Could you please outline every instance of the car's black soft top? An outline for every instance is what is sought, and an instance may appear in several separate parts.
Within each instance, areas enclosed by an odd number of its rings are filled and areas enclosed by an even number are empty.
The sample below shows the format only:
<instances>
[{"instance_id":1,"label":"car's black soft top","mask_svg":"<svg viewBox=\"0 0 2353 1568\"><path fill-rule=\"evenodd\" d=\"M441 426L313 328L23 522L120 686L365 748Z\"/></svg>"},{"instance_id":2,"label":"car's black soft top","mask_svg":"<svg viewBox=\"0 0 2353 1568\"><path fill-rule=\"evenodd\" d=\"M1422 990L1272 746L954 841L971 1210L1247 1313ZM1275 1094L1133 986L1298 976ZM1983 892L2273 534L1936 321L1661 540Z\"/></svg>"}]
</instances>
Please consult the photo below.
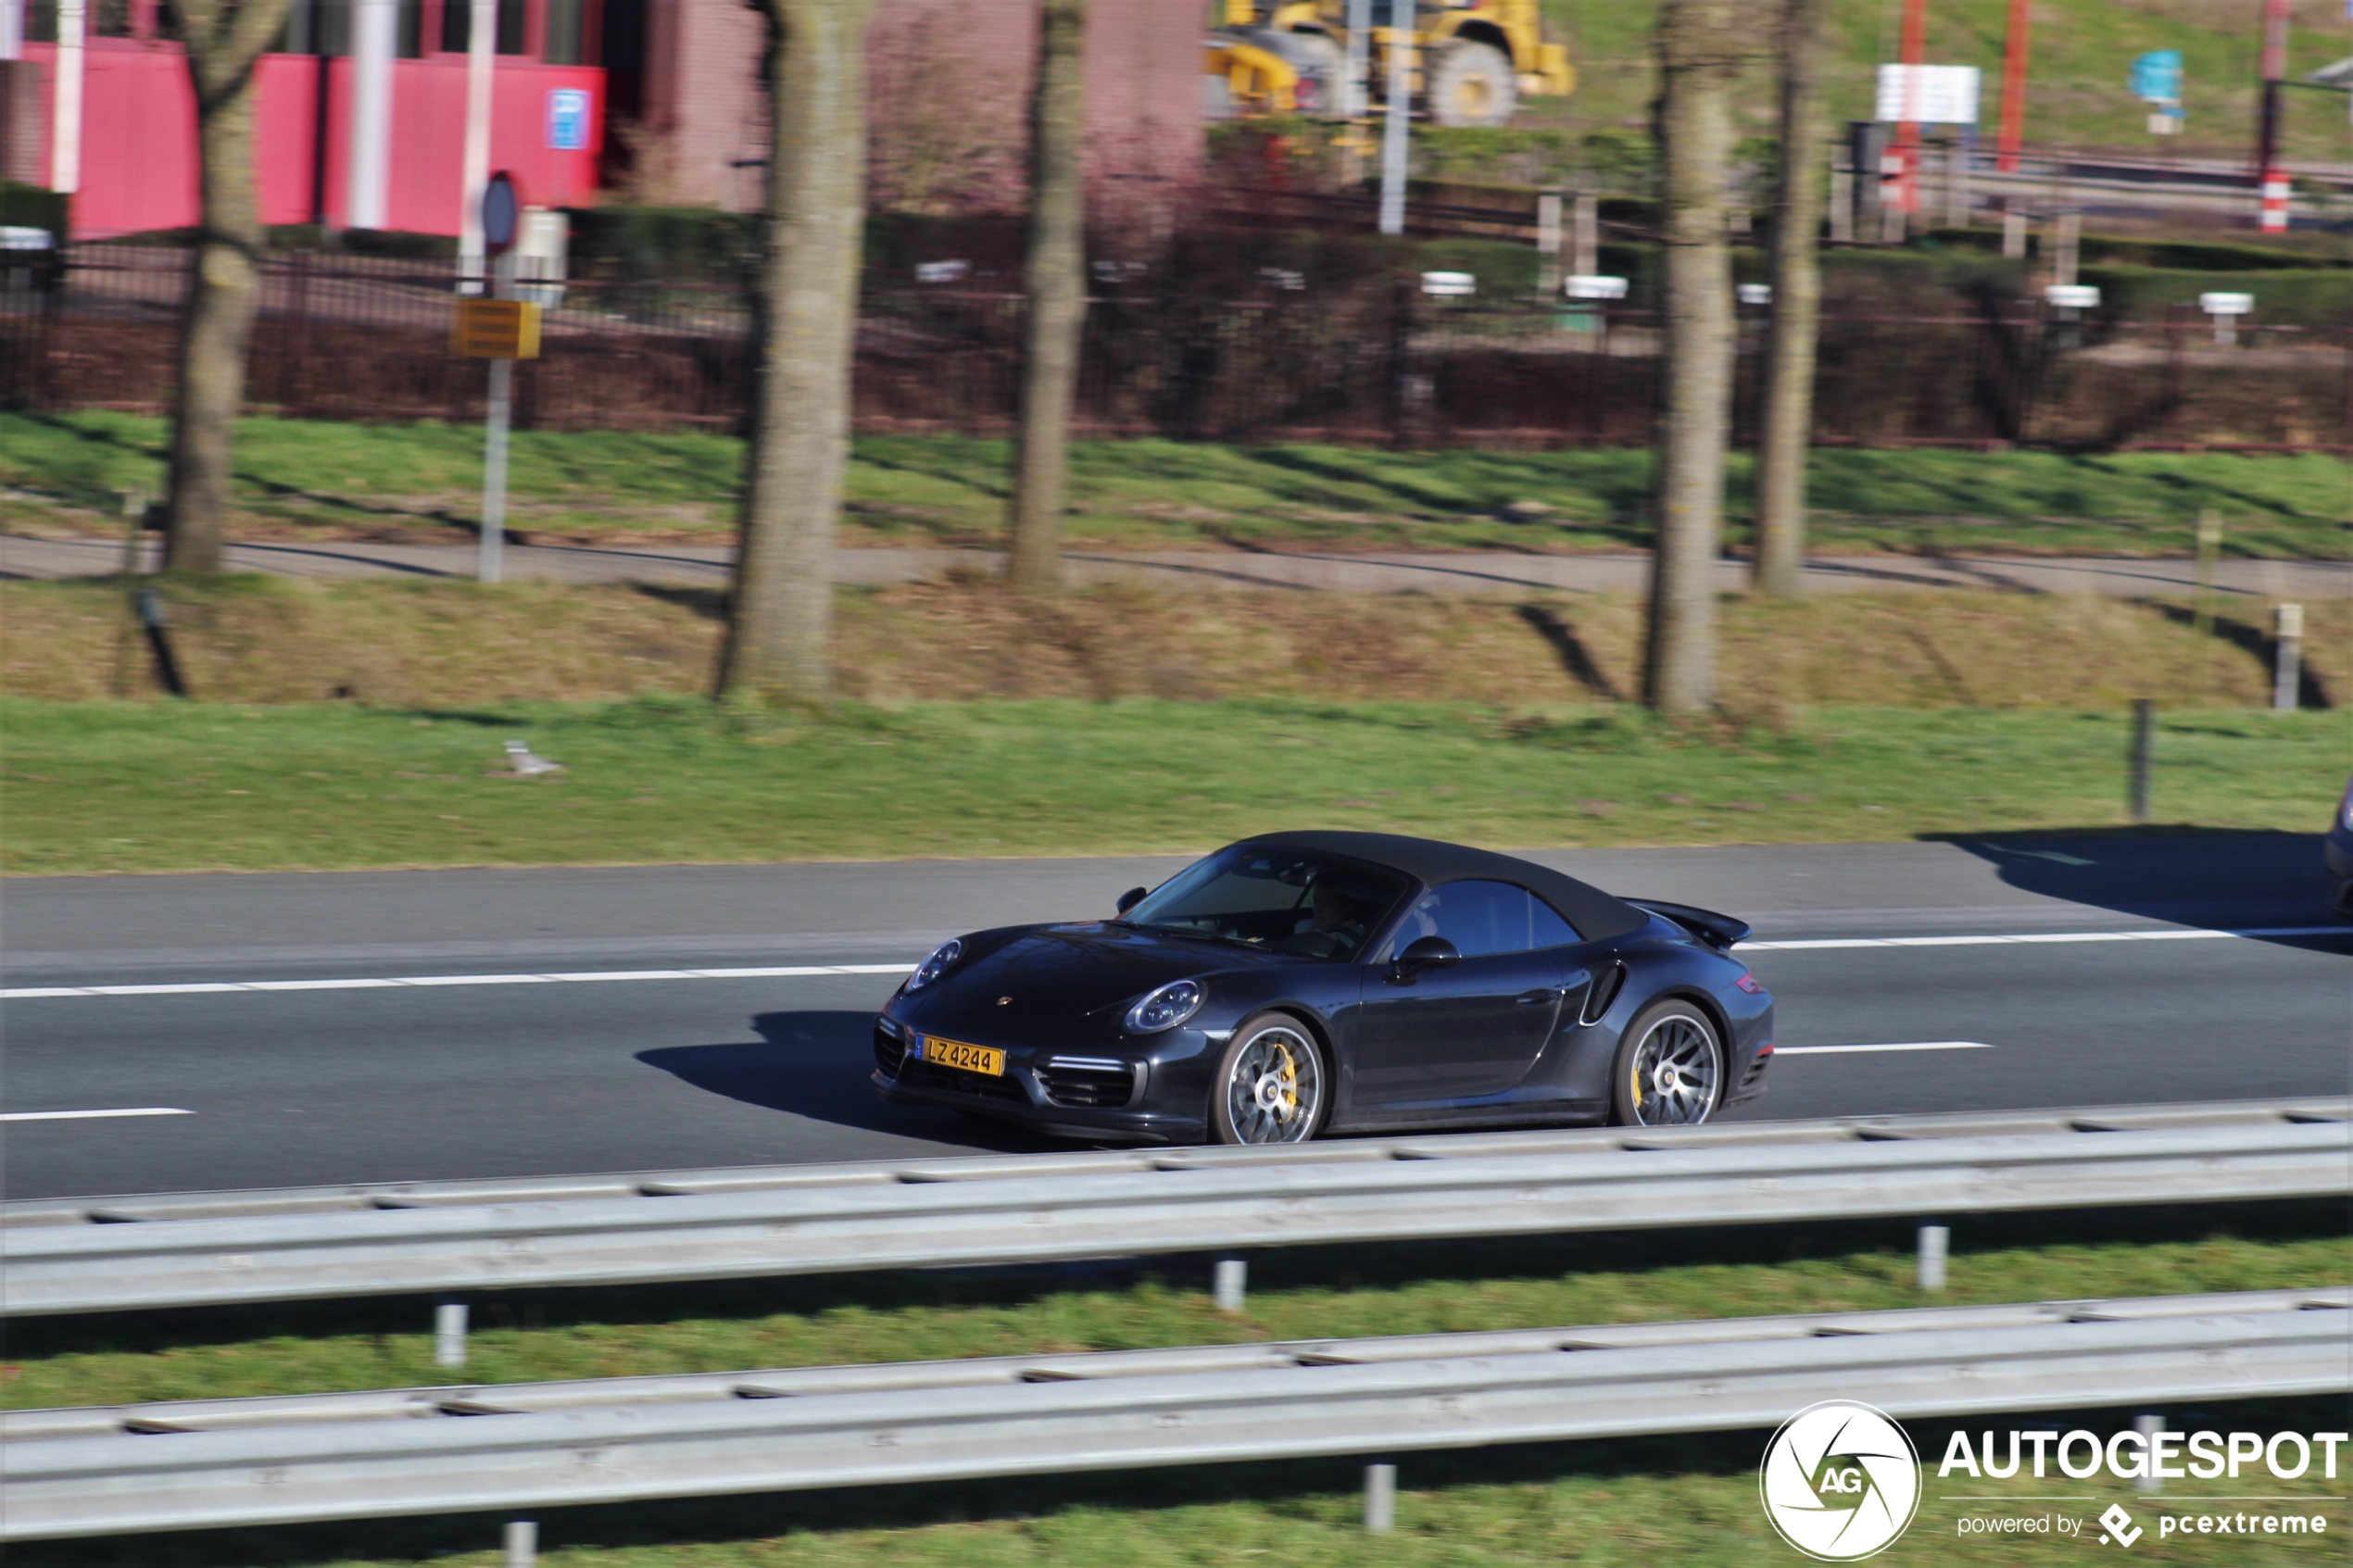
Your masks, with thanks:
<instances>
[{"instance_id":1,"label":"car's black soft top","mask_svg":"<svg viewBox=\"0 0 2353 1568\"><path fill-rule=\"evenodd\" d=\"M1433 886L1463 880L1497 880L1520 884L1542 897L1587 940L1607 940L1631 933L1649 922L1650 914L1599 889L1554 870L1517 858L1449 843L1388 834L1342 831L1302 831L1256 835L1245 843L1334 854L1393 868Z\"/></svg>"}]
</instances>

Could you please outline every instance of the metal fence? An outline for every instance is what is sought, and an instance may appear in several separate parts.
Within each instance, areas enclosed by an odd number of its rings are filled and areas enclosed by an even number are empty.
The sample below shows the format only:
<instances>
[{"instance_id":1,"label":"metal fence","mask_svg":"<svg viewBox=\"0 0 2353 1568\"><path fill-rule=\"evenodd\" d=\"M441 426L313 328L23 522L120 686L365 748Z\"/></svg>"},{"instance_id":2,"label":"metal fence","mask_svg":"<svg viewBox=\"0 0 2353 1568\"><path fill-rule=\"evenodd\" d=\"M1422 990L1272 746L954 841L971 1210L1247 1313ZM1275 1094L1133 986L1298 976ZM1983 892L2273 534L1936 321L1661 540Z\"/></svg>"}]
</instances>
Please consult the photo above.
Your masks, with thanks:
<instances>
[{"instance_id":1,"label":"metal fence","mask_svg":"<svg viewBox=\"0 0 2353 1568\"><path fill-rule=\"evenodd\" d=\"M2208 1399L2330 1395L2353 1387L2342 1289L1466 1334L491 1387L428 1389L10 1414L0 1458L7 1496L0 1539L19 1540L1207 1462L1469 1448L1503 1443L1772 1427L1809 1403L1867 1390L1873 1404L1902 1419Z\"/></svg>"},{"instance_id":2,"label":"metal fence","mask_svg":"<svg viewBox=\"0 0 2353 1568\"><path fill-rule=\"evenodd\" d=\"M1895 1117L1850 1122L1439 1136L1273 1148L1027 1156L492 1183L10 1204L0 1237L0 1311L23 1315L384 1294L820 1273L1300 1245L2218 1201L2337 1198L2353 1192L2353 1104L2341 1099L2190 1108L2150 1106L2011 1115Z\"/></svg>"},{"instance_id":3,"label":"metal fence","mask_svg":"<svg viewBox=\"0 0 2353 1568\"><path fill-rule=\"evenodd\" d=\"M1639 445L1650 441L1663 345L1656 316L1647 309L1425 297L1410 287L1286 288L1278 277L1251 297L1189 296L1113 283L1101 288L1086 322L1076 421L1091 433L1253 441L1307 439L1402 445ZM1833 300L1823 320L1815 438L1824 445L2353 450L2353 327L2246 325L2226 345L2193 309L2130 320L1943 295L1933 312L1894 300ZM247 382L250 403L304 418L478 419L485 392L481 365L447 352L452 277L434 262L298 253L268 260ZM752 368L750 301L735 282L582 281L565 284L547 320L542 358L520 367L517 421L544 428L741 425ZM28 263L0 274L0 401L23 408L166 407L189 263L183 248L81 245L46 270ZM1015 412L1022 304L1016 296L958 286L870 288L858 332L854 412L860 429L1004 433ZM1764 313L1745 310L1735 405L1736 439L1755 436Z\"/></svg>"}]
</instances>

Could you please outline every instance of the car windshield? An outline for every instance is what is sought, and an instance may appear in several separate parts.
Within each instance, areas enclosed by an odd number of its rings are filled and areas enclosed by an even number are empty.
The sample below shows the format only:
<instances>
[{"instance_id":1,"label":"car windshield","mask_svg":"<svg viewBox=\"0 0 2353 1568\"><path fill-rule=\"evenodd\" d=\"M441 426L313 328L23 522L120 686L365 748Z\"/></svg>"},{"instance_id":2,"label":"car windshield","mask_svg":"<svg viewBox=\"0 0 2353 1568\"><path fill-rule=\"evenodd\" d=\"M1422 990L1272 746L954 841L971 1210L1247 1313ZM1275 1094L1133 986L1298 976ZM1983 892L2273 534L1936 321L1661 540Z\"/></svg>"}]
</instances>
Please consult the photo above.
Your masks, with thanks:
<instances>
[{"instance_id":1,"label":"car windshield","mask_svg":"<svg viewBox=\"0 0 2353 1568\"><path fill-rule=\"evenodd\" d=\"M1208 936L1307 958L1352 960L1407 888L1406 879L1395 872L1298 850L1241 846L1219 852L1179 873L1131 909L1124 921L1131 926Z\"/></svg>"}]
</instances>

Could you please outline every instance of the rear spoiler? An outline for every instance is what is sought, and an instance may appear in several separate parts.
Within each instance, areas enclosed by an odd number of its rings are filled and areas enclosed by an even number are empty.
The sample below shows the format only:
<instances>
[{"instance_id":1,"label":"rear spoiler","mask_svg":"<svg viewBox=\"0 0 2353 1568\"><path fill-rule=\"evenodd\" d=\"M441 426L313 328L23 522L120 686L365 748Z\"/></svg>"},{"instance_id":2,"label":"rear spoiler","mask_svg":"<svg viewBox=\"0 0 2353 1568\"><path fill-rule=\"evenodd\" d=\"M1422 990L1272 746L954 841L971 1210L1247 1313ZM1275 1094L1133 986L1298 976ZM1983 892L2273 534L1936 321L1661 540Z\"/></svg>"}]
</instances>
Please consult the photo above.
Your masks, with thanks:
<instances>
[{"instance_id":1,"label":"rear spoiler","mask_svg":"<svg viewBox=\"0 0 2353 1568\"><path fill-rule=\"evenodd\" d=\"M1665 918L1684 928L1708 946L1719 951L1727 951L1752 934L1753 928L1749 923L1727 915L1691 906L1652 899L1628 898L1621 901Z\"/></svg>"}]
</instances>

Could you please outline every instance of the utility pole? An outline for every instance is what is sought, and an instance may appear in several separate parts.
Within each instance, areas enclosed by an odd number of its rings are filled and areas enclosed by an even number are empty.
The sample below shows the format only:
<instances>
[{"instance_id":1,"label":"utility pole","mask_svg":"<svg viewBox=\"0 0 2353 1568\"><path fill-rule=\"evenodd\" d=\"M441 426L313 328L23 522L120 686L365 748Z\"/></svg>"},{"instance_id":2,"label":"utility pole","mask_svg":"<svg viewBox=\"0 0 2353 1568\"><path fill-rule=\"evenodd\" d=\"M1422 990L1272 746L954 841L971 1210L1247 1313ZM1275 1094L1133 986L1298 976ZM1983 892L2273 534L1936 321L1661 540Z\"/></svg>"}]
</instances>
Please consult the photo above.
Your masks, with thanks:
<instances>
[{"instance_id":1,"label":"utility pole","mask_svg":"<svg viewBox=\"0 0 2353 1568\"><path fill-rule=\"evenodd\" d=\"M1999 172L2014 173L2018 170L2021 143L2031 31L2032 0L2010 0L2006 34L1996 166Z\"/></svg>"},{"instance_id":2,"label":"utility pole","mask_svg":"<svg viewBox=\"0 0 2353 1568\"><path fill-rule=\"evenodd\" d=\"M2281 85L2285 75L2290 13L2288 0L2265 0L2264 31L2260 60L2260 97L2258 144L2253 173L2259 193L2259 226L2263 232L2284 232L2288 227L2289 181L2279 158Z\"/></svg>"},{"instance_id":3,"label":"utility pole","mask_svg":"<svg viewBox=\"0 0 2353 1568\"><path fill-rule=\"evenodd\" d=\"M1415 0L1393 0L1388 48L1389 71L1382 156L1382 173L1378 230L1383 235L1402 235L1404 231L1404 210L1409 146L1409 119L1416 16Z\"/></svg>"}]
</instances>

